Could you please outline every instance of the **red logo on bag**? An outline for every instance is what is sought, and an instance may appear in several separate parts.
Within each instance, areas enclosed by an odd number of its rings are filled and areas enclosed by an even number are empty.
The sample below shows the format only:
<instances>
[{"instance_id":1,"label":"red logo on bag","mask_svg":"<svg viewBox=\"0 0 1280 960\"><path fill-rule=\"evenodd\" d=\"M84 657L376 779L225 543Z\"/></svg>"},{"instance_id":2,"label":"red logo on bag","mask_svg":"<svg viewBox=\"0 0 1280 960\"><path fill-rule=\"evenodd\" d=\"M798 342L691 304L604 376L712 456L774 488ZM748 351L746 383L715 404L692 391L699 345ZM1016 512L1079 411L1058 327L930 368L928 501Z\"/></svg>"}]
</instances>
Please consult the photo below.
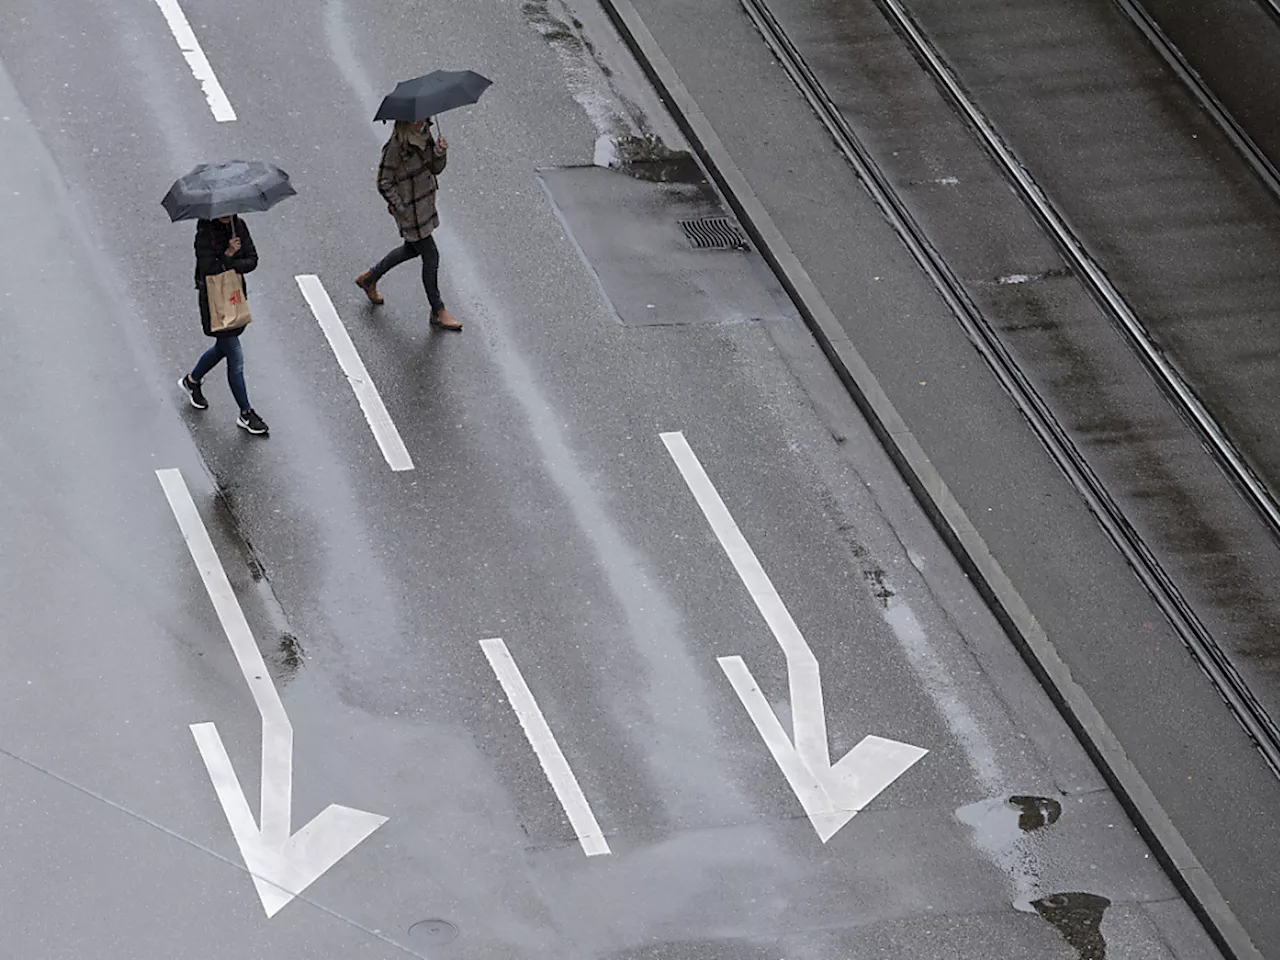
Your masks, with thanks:
<instances>
[{"instance_id":1,"label":"red logo on bag","mask_svg":"<svg viewBox=\"0 0 1280 960\"><path fill-rule=\"evenodd\" d=\"M232 292L229 298L229 302L234 305L239 305L243 300L242 292L236 291L237 292Z\"/></svg>"}]
</instances>

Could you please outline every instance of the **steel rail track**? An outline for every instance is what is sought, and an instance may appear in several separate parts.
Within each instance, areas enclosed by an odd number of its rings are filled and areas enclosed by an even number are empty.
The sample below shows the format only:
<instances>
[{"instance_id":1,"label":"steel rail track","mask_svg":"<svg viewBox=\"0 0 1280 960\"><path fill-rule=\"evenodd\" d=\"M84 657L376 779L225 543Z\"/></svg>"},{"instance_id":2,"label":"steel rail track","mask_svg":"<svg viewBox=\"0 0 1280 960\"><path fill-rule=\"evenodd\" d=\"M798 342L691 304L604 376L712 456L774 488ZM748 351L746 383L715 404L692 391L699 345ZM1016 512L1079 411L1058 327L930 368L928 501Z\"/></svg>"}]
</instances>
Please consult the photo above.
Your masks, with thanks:
<instances>
[{"instance_id":1,"label":"steel rail track","mask_svg":"<svg viewBox=\"0 0 1280 960\"><path fill-rule=\"evenodd\" d=\"M1028 423L1149 592L1192 655L1276 774L1280 777L1280 728L1266 711L1074 443L927 235L763 0L740 0L742 6L804 98L808 101L896 232L929 278ZM1072 250L1082 251L1077 240L966 95L936 52L895 0L877 0L929 69L976 126L981 136L993 138L993 151L1017 172L1009 178L1026 186L1032 206L1055 224ZM1114 304L1136 323L1136 319L1087 255L1080 267L1083 281L1096 277L1111 294L1103 305Z\"/></svg>"},{"instance_id":2,"label":"steel rail track","mask_svg":"<svg viewBox=\"0 0 1280 960\"><path fill-rule=\"evenodd\" d=\"M1196 99L1228 138L1276 199L1280 201L1280 172L1221 102L1177 48L1166 36L1156 21L1137 0L1113 0L1116 4L1146 38L1149 43ZM1260 0L1276 18L1280 23L1280 0Z\"/></svg>"},{"instance_id":3,"label":"steel rail track","mask_svg":"<svg viewBox=\"0 0 1280 960\"><path fill-rule=\"evenodd\" d=\"M1138 316L1088 252L1084 244L974 102L934 46L899 0L873 0L901 35L1006 176L1011 185L1053 241L1079 279L1138 356L1156 382L1244 498L1266 524L1273 537L1280 541L1280 503L1154 340Z\"/></svg>"}]
</instances>

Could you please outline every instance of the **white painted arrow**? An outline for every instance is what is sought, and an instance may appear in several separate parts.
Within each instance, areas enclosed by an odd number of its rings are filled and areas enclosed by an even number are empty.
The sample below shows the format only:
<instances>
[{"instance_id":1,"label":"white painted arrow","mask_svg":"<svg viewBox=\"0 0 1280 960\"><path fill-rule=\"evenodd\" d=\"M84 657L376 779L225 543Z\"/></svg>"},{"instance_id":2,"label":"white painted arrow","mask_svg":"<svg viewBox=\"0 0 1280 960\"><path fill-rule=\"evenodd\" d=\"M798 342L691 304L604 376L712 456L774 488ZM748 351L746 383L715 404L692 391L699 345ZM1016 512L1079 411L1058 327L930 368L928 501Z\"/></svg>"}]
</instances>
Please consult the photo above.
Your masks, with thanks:
<instances>
[{"instance_id":1,"label":"white painted arrow","mask_svg":"<svg viewBox=\"0 0 1280 960\"><path fill-rule=\"evenodd\" d=\"M245 796L214 723L191 724L193 734L236 841L268 917L273 916L386 821L385 817L333 804L291 836L293 730L241 608L180 472L176 469L157 470L158 477L257 706L262 722L261 823L255 823Z\"/></svg>"},{"instance_id":2,"label":"white painted arrow","mask_svg":"<svg viewBox=\"0 0 1280 960\"><path fill-rule=\"evenodd\" d=\"M823 842L827 841L867 804L928 752L922 748L876 736L867 736L835 764L831 763L819 663L683 434L669 431L660 436L742 581L784 652L789 679L793 740L788 735L740 656L722 657L718 661Z\"/></svg>"}]
</instances>

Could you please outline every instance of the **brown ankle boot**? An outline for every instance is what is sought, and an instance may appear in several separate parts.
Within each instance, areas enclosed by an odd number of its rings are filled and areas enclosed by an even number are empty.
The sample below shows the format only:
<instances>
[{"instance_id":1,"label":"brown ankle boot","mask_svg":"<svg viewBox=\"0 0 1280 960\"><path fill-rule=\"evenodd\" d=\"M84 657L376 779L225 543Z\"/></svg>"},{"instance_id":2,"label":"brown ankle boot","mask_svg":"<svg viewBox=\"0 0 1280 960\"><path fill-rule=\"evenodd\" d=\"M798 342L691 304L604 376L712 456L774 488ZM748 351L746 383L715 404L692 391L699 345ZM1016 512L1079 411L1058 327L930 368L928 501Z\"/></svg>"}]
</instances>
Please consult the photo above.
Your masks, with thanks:
<instances>
[{"instance_id":1,"label":"brown ankle boot","mask_svg":"<svg viewBox=\"0 0 1280 960\"><path fill-rule=\"evenodd\" d=\"M364 290L370 301L375 305L381 305L385 302L377 290L376 283L372 278L372 271L370 270L355 278L355 283Z\"/></svg>"},{"instance_id":2,"label":"brown ankle boot","mask_svg":"<svg viewBox=\"0 0 1280 960\"><path fill-rule=\"evenodd\" d=\"M462 328L462 323L452 316L447 309L442 308L440 311L433 313L430 323L443 329L460 331Z\"/></svg>"}]
</instances>

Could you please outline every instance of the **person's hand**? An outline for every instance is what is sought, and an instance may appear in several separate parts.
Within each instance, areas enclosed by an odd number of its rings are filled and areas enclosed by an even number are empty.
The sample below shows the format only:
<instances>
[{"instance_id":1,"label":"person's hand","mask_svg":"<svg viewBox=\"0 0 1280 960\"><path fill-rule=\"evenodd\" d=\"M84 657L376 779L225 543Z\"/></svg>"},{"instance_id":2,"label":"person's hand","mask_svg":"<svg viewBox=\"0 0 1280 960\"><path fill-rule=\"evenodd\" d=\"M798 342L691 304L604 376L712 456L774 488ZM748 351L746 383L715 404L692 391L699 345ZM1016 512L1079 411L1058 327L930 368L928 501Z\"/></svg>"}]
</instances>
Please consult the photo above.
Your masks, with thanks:
<instances>
[{"instance_id":1,"label":"person's hand","mask_svg":"<svg viewBox=\"0 0 1280 960\"><path fill-rule=\"evenodd\" d=\"M442 136L437 139L437 150L442 153L448 151L448 141Z\"/></svg>"},{"instance_id":2,"label":"person's hand","mask_svg":"<svg viewBox=\"0 0 1280 960\"><path fill-rule=\"evenodd\" d=\"M239 237L233 237L230 241L224 256L233 257L241 250L241 241Z\"/></svg>"}]
</instances>

